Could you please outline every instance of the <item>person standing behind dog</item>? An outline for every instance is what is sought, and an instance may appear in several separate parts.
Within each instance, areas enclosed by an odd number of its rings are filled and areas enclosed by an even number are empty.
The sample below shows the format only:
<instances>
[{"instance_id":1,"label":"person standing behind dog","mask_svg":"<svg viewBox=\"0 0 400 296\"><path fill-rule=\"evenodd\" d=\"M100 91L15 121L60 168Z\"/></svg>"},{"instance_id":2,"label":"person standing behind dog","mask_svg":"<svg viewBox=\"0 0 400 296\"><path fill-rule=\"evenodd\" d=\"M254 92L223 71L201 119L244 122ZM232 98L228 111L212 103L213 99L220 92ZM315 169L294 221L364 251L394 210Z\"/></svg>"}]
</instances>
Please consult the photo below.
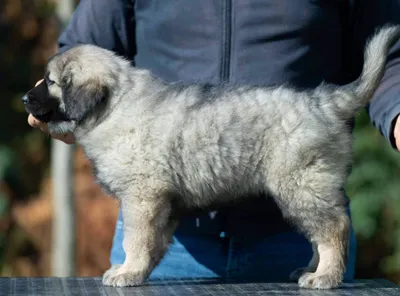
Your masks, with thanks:
<instances>
[{"instance_id":1,"label":"person standing behind dog","mask_svg":"<svg viewBox=\"0 0 400 296\"><path fill-rule=\"evenodd\" d=\"M138 67L149 69L156 75L167 81L186 83L198 82L211 84L230 83L271 85L288 83L299 88L315 87L323 81L340 84L350 82L360 74L365 43L378 27L388 22L400 24L400 2L395 0L316 0L255 0L251 1L215 0L177 0L173 1L139 0L81 0L67 27L59 38L59 53L81 43L92 44L111 50L129 59ZM172 245L162 261L149 278L190 278L229 277L244 278L250 277L274 281L286 281L293 270L307 265L312 256L311 247L304 237L298 234L282 217L278 209L271 199L261 196L257 203L246 203L222 207L218 211L185 218L176 231ZM397 118L400 108L400 44L396 44L392 49L386 72L372 102L368 108L373 125L379 130L394 149L400 149L400 124ZM123 236L121 214L117 223L110 259L112 265L123 263L125 256L122 245ZM352 231L345 281L354 278L356 242ZM47 132L46 125L29 114L28 121L31 126ZM69 144L74 143L73 135L51 135Z\"/></svg>"}]
</instances>

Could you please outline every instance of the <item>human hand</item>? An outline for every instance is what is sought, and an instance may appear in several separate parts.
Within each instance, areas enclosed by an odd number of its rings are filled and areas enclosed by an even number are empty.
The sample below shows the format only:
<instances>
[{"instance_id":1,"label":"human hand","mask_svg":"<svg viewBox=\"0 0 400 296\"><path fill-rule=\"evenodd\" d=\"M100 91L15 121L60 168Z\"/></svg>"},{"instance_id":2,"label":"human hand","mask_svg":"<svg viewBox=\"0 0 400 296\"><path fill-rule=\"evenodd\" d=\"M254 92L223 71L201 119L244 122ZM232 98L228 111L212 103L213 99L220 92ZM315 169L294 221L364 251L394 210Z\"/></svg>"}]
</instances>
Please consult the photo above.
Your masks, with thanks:
<instances>
[{"instance_id":1,"label":"human hand","mask_svg":"<svg viewBox=\"0 0 400 296\"><path fill-rule=\"evenodd\" d=\"M393 131L393 135L394 137L397 150L400 151L400 117L399 115L395 121L394 129Z\"/></svg>"},{"instance_id":2,"label":"human hand","mask_svg":"<svg viewBox=\"0 0 400 296\"><path fill-rule=\"evenodd\" d=\"M29 114L28 119L28 124L34 128L38 128L43 131L43 132L48 133L48 127L46 123L41 121L36 118L31 114ZM62 141L67 144L73 144L75 143L75 139L72 133L69 133L65 134L50 134L51 137L58 140ZM43 79L38 81L35 85L36 86L41 83Z\"/></svg>"}]
</instances>

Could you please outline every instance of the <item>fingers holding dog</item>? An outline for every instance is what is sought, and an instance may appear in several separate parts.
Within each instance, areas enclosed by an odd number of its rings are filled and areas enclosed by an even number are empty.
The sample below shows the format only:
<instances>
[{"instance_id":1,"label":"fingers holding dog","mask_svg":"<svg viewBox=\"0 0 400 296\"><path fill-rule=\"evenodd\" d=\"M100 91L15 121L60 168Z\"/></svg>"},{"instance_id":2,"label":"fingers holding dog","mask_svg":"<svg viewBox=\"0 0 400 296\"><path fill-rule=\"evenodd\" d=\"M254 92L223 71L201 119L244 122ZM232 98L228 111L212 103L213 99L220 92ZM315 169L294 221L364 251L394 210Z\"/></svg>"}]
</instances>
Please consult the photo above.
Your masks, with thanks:
<instances>
[{"instance_id":1,"label":"fingers holding dog","mask_svg":"<svg viewBox=\"0 0 400 296\"><path fill-rule=\"evenodd\" d=\"M34 117L32 114L29 114L28 119L28 124L34 128L39 128L42 132L46 133L50 132L48 130L48 126L46 123L42 122ZM75 142L75 138L73 134L72 133L62 134L55 134L51 133L50 136L54 139L59 140L67 144L74 144Z\"/></svg>"},{"instance_id":2,"label":"fingers holding dog","mask_svg":"<svg viewBox=\"0 0 400 296\"><path fill-rule=\"evenodd\" d=\"M29 114L28 119L28 123L31 127L36 128L40 128L42 131L47 133L48 131L48 127L46 123L42 122L36 118L31 114Z\"/></svg>"}]
</instances>

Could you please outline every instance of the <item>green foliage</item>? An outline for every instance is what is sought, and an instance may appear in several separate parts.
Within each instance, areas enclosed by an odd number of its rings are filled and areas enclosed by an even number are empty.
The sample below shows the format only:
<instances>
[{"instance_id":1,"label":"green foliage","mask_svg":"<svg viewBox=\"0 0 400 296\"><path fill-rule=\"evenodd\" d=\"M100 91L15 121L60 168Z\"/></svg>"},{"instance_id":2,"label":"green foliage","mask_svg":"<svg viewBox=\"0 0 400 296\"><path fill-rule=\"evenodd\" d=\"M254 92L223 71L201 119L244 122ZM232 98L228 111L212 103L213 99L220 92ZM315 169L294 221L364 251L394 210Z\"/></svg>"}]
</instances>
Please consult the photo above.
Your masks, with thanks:
<instances>
[{"instance_id":1,"label":"green foliage","mask_svg":"<svg viewBox=\"0 0 400 296\"><path fill-rule=\"evenodd\" d=\"M0 183L5 182L9 184L15 183L19 173L17 167L18 167L17 162L15 155L12 150L5 146L0 146ZM8 215L10 210L10 197L4 193L0 191L0 221L4 221ZM4 232L0 232L0 262L3 262L2 257L6 241L6 235Z\"/></svg>"},{"instance_id":2,"label":"green foliage","mask_svg":"<svg viewBox=\"0 0 400 296\"><path fill-rule=\"evenodd\" d=\"M15 154L11 149L5 146L0 146L0 180L4 180L7 177L11 176L15 176L16 173L14 164L16 163Z\"/></svg>"}]
</instances>

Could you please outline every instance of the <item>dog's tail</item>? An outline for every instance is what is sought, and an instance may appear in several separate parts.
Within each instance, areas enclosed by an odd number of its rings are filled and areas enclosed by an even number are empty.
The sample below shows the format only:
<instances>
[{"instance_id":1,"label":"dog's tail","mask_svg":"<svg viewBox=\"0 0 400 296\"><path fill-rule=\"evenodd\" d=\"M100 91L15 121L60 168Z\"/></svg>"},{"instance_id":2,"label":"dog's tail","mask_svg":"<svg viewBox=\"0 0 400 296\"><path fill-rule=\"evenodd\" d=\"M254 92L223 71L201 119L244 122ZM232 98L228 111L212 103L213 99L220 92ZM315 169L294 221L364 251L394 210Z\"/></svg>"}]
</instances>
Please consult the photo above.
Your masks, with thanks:
<instances>
[{"instance_id":1,"label":"dog's tail","mask_svg":"<svg viewBox=\"0 0 400 296\"><path fill-rule=\"evenodd\" d=\"M400 26L392 26L386 25L379 30L368 40L364 54L364 64L361 74L358 79L351 83L339 88L337 94L339 95L334 95L327 104L331 108L330 112L336 111L341 118L345 119L349 119L355 116L358 111L369 103L382 78L385 69L387 57L392 46L400 37Z\"/></svg>"}]
</instances>

